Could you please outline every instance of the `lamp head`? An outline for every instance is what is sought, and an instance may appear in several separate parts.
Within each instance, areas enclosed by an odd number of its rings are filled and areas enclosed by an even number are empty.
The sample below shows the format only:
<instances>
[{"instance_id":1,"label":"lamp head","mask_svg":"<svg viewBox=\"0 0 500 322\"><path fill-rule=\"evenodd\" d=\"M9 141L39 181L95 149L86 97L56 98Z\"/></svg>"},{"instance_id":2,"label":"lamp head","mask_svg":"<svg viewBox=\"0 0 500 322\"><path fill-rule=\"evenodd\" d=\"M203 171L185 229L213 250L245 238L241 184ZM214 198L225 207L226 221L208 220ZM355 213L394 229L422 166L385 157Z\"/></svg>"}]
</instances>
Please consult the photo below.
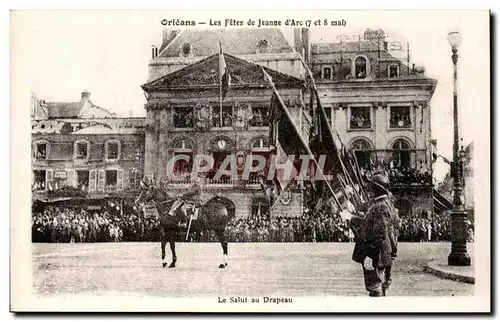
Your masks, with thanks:
<instances>
[{"instance_id":1,"label":"lamp head","mask_svg":"<svg viewBox=\"0 0 500 322\"><path fill-rule=\"evenodd\" d=\"M453 49L457 49L461 42L461 36L459 32L457 31L453 31L455 32L450 32L448 36L448 41L451 46Z\"/></svg>"}]
</instances>

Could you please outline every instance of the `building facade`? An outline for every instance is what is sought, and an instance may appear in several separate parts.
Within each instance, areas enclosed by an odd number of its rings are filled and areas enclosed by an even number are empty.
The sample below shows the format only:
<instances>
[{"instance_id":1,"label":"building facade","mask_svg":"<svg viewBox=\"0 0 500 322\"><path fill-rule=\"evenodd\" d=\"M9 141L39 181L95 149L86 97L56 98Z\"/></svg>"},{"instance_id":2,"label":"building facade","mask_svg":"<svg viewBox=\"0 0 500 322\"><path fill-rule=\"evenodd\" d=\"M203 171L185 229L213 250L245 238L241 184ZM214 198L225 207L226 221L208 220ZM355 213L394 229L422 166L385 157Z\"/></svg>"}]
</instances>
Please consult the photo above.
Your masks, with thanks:
<instances>
[{"instance_id":1,"label":"building facade","mask_svg":"<svg viewBox=\"0 0 500 322\"><path fill-rule=\"evenodd\" d=\"M217 31L189 30L181 32L165 32L163 42L158 53L153 48L153 57L149 64L149 81L142 86L147 95L147 115L145 139L146 146L145 175L156 174L157 178L167 182L173 193L181 193L190 187L193 179L191 175L194 155L212 155L214 162L213 169L205 172L202 179L204 181L202 198L205 202L217 195L223 198L229 207L234 209L235 218L266 217L270 215L269 204L255 174L243 179L241 171L237 176L223 176L217 179L216 172L228 155L234 155L240 168L250 154L258 154L270 158L268 115L272 94L261 68L269 73L298 124L305 122L302 95L305 83L300 78L303 73L300 57L278 29L234 30ZM273 216L301 216L303 211L302 190L291 188L271 212ZM231 76L229 89L221 105L219 75L219 38L221 42L225 62ZM167 175L167 165L175 155L187 155L190 161L177 161L173 167L174 174L185 179L172 180Z\"/></svg>"},{"instance_id":2,"label":"building facade","mask_svg":"<svg viewBox=\"0 0 500 322\"><path fill-rule=\"evenodd\" d=\"M192 185L193 161L197 155L211 155L215 165L203 174L203 200L207 201L216 196L222 197L237 219L271 215L268 202L255 174L244 180L240 175L216 177L215 173L228 155L236 156L238 168L250 154L270 157L268 117L272 93L262 72L262 67L270 75L306 142L310 126L306 73L301 60L312 70L321 100L334 131L347 147L354 150L362 173L378 168L388 172L401 215L433 213L435 192L432 184L431 155L431 119L430 102L436 86L436 80L426 77L423 70L392 54L382 30L367 30L362 37L352 42L322 43L310 44L309 30L297 28L287 34L278 29L250 29L164 31L161 45L152 49L148 78L142 87L147 97L146 118L123 118L93 104L87 91L82 92L81 101L59 103L41 101L33 95L31 109L33 162L32 181L35 197L46 198L54 191L66 186L80 189L90 196L103 196L116 192L135 191L142 176L154 176L165 183L173 195L182 193ZM292 186L272 211L272 216L300 216L303 212L303 193L298 186ZM222 48L224 60L231 76L230 86L221 103L219 41ZM178 155L187 156L187 160L174 162L172 170L176 176L175 180L168 175L169 161Z\"/></svg>"},{"instance_id":3,"label":"building facade","mask_svg":"<svg viewBox=\"0 0 500 322\"><path fill-rule=\"evenodd\" d=\"M137 189L143 170L144 148L144 118L122 118L90 102L90 93L84 90L80 101L72 102L45 102L32 95L32 189L34 199L51 200L74 196L89 198L97 198L116 193L123 193Z\"/></svg>"},{"instance_id":4,"label":"building facade","mask_svg":"<svg viewBox=\"0 0 500 322\"><path fill-rule=\"evenodd\" d=\"M308 63L314 75L322 103L330 119L332 127L338 134L345 145L354 150L362 173L373 168L386 170L391 177L392 191L397 198L396 202L401 214L428 214L433 212L433 192L431 166L431 108L429 103L433 95L437 81L425 76L422 68L408 65L408 61L392 56L383 30L367 30L357 41L347 42L312 44Z\"/></svg>"}]
</instances>

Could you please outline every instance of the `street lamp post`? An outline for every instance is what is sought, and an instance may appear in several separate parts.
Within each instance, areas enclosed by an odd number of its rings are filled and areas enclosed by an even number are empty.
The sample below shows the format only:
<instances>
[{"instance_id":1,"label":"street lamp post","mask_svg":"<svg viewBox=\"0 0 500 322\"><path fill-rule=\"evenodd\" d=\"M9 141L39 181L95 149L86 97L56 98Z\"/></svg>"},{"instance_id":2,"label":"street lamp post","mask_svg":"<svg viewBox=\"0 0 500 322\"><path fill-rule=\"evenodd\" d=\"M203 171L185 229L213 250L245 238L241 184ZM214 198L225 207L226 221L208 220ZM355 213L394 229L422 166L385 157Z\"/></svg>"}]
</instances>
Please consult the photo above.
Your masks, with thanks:
<instances>
[{"instance_id":1,"label":"street lamp post","mask_svg":"<svg viewBox=\"0 0 500 322\"><path fill-rule=\"evenodd\" d=\"M463 166L463 161L460 155L459 148L458 104L457 89L457 76L458 48L460 44L460 34L457 32L451 32L447 37L452 49L452 58L454 71L453 76L453 84L454 88L453 97L453 113L454 129L453 152L452 174L453 178L453 190L454 194L453 201L453 208L451 212L451 244L452 242L451 252L448 257L448 265L453 266L471 266L470 256L467 252L467 236L468 232L467 221L467 214L464 209L463 202L462 170Z\"/></svg>"}]
</instances>

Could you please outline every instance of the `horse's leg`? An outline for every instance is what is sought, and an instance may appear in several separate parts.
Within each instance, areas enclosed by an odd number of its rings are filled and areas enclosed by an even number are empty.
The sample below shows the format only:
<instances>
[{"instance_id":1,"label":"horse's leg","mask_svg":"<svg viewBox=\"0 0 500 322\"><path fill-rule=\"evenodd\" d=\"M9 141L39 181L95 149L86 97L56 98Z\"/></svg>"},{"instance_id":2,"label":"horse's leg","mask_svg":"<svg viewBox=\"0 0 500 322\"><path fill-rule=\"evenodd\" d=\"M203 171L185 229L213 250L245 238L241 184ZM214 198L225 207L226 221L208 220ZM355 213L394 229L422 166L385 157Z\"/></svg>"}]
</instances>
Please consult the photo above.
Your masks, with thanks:
<instances>
[{"instance_id":1,"label":"horse's leg","mask_svg":"<svg viewBox=\"0 0 500 322\"><path fill-rule=\"evenodd\" d=\"M225 268L228 264L228 244L225 237L224 230L219 229L215 231L218 238L221 244L223 251L223 264L222 262L219 266L219 268Z\"/></svg>"},{"instance_id":2,"label":"horse's leg","mask_svg":"<svg viewBox=\"0 0 500 322\"><path fill-rule=\"evenodd\" d=\"M172 254L172 262L169 267L170 268L174 268L177 260L175 248L175 239L176 235L175 232L176 232L175 230L170 232L170 237L169 239L170 247Z\"/></svg>"},{"instance_id":3,"label":"horse's leg","mask_svg":"<svg viewBox=\"0 0 500 322\"><path fill-rule=\"evenodd\" d=\"M162 265L164 269L167 265L166 258L165 260L166 254L166 249L165 251L166 245L167 240L165 232L163 228L161 228L161 243L162 261Z\"/></svg>"}]
</instances>

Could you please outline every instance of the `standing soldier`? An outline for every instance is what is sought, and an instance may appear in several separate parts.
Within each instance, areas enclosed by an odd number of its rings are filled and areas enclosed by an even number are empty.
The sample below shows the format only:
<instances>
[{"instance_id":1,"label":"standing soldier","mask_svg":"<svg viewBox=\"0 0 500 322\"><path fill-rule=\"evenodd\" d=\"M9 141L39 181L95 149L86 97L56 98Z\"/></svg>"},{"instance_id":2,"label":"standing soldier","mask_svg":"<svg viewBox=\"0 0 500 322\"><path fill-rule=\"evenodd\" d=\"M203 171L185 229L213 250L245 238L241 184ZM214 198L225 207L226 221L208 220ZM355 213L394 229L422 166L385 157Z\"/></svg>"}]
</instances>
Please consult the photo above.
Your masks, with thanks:
<instances>
[{"instance_id":1,"label":"standing soldier","mask_svg":"<svg viewBox=\"0 0 500 322\"><path fill-rule=\"evenodd\" d=\"M391 282L391 270L394 258L397 256L397 244L394 233L393 224L396 212L388 191L389 181L385 175L381 174L375 174L370 184L373 196L366 208L367 212L361 223L356 216L360 229L354 228L356 239L356 243L353 255L353 260L363 265L364 280L366 289L371 297L385 296L388 288Z\"/></svg>"}]
</instances>

